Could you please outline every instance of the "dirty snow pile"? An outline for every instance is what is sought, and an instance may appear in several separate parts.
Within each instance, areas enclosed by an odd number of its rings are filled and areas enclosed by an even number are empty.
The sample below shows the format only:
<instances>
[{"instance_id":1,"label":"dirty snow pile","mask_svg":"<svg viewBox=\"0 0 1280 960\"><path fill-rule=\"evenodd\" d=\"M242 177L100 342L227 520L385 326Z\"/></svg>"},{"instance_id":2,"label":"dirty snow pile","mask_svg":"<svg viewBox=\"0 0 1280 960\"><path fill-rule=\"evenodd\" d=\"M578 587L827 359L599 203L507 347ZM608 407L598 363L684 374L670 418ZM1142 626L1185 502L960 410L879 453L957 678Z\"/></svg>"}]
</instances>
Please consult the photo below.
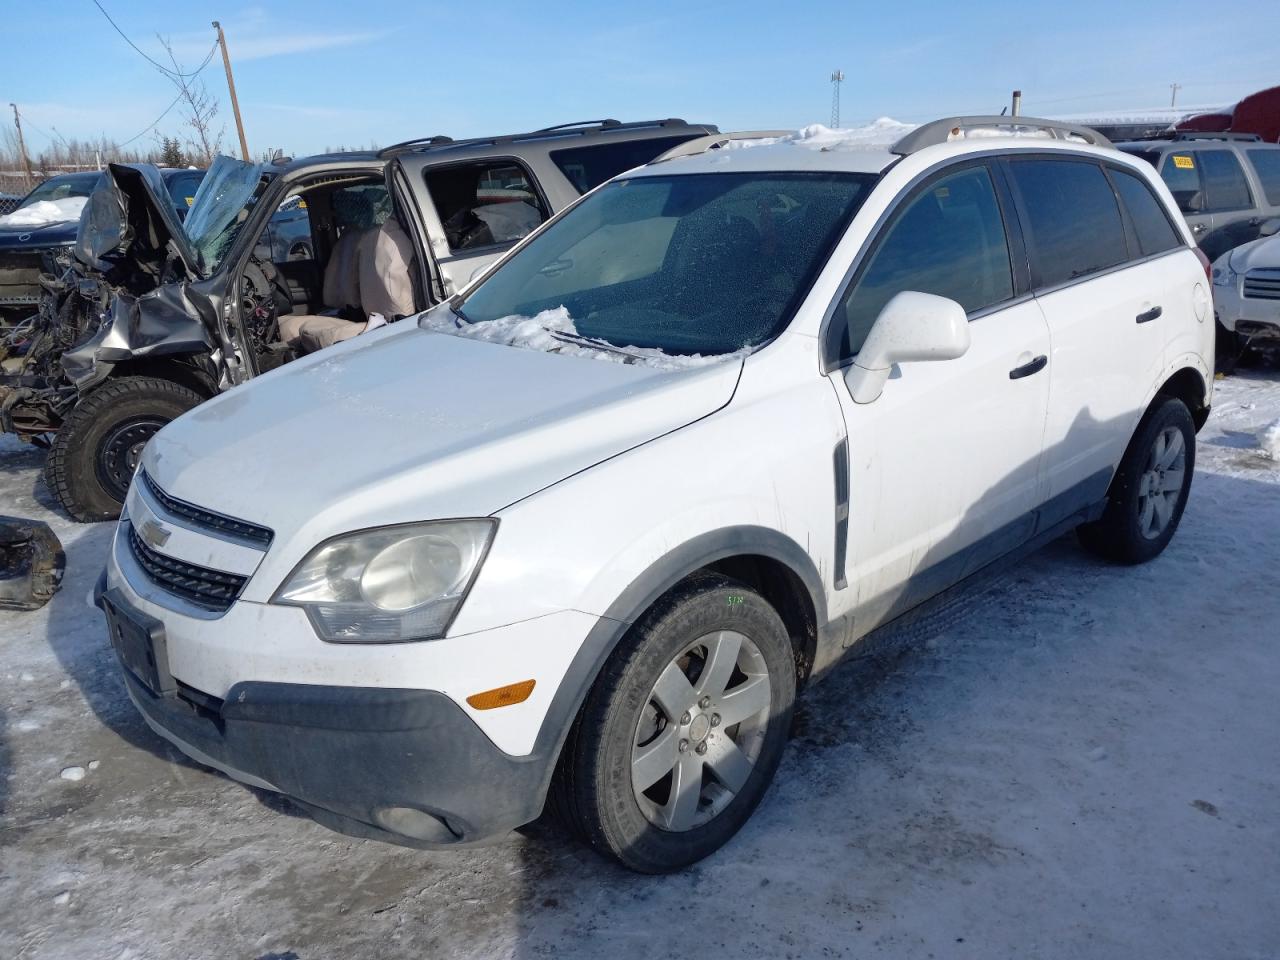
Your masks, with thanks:
<instances>
[{"instance_id":1,"label":"dirty snow pile","mask_svg":"<svg viewBox=\"0 0 1280 960\"><path fill-rule=\"evenodd\" d=\"M431 310L421 315L419 325L421 329L527 349L579 357L646 366L662 370L676 370L703 366L741 358L750 352L746 349L723 355L670 355L659 349L615 345L579 334L566 308L561 306L538 313L532 317L512 315L493 320L468 323L458 318L448 309Z\"/></svg>"},{"instance_id":2,"label":"dirty snow pile","mask_svg":"<svg viewBox=\"0 0 1280 960\"><path fill-rule=\"evenodd\" d=\"M0 218L0 227L40 226L74 220L78 220L87 201L87 197L66 197L51 201L43 200L30 204Z\"/></svg>"},{"instance_id":3,"label":"dirty snow pile","mask_svg":"<svg viewBox=\"0 0 1280 960\"><path fill-rule=\"evenodd\" d=\"M1274 461L1280 462L1280 418L1257 432L1258 445L1264 456Z\"/></svg>"},{"instance_id":4,"label":"dirty snow pile","mask_svg":"<svg viewBox=\"0 0 1280 960\"><path fill-rule=\"evenodd\" d=\"M903 123L887 117L882 117L867 125L849 128L832 128L822 124L811 124L787 135L729 142L726 146L730 149L737 149L782 143L788 143L814 150L850 150L884 148L891 145L915 128L914 124Z\"/></svg>"}]
</instances>

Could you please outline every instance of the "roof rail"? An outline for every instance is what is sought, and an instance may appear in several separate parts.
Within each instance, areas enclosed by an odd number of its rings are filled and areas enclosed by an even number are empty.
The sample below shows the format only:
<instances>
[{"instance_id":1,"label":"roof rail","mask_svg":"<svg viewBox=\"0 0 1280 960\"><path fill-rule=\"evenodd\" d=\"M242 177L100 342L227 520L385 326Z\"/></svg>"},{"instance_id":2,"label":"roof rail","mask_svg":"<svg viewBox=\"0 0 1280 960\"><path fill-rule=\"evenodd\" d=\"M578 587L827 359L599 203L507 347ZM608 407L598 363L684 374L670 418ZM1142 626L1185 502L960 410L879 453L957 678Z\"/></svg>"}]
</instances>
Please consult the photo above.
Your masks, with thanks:
<instances>
[{"instance_id":1,"label":"roof rail","mask_svg":"<svg viewBox=\"0 0 1280 960\"><path fill-rule=\"evenodd\" d=\"M1262 142L1262 138L1259 134L1253 133L1223 132L1191 131L1178 131L1173 138L1176 141L1213 140L1252 142Z\"/></svg>"},{"instance_id":2,"label":"roof rail","mask_svg":"<svg viewBox=\"0 0 1280 960\"><path fill-rule=\"evenodd\" d=\"M1075 124L1039 118L1019 116L978 115L944 118L922 125L898 140L891 148L891 152L905 156L930 146L968 137L970 131L1007 131L1009 136L1016 136L1021 131L1040 131L1057 140L1080 141L1102 147L1112 147L1110 141L1093 129Z\"/></svg>"},{"instance_id":3,"label":"roof rail","mask_svg":"<svg viewBox=\"0 0 1280 960\"><path fill-rule=\"evenodd\" d=\"M742 131L702 135L674 146L650 162L657 163L683 156L695 155L725 147L731 142L783 137L789 135L795 131L770 130Z\"/></svg>"},{"instance_id":4,"label":"roof rail","mask_svg":"<svg viewBox=\"0 0 1280 960\"><path fill-rule=\"evenodd\" d=\"M435 135L430 137L416 138L400 142L378 150L376 155L380 158L387 158L424 145L440 145L454 143L453 139L444 135Z\"/></svg>"},{"instance_id":5,"label":"roof rail","mask_svg":"<svg viewBox=\"0 0 1280 960\"><path fill-rule=\"evenodd\" d=\"M616 127L621 126L621 122L615 119L607 118L606 119L575 122L567 123L540 128L537 132L545 133L579 127L587 127L598 126L604 128Z\"/></svg>"}]
</instances>

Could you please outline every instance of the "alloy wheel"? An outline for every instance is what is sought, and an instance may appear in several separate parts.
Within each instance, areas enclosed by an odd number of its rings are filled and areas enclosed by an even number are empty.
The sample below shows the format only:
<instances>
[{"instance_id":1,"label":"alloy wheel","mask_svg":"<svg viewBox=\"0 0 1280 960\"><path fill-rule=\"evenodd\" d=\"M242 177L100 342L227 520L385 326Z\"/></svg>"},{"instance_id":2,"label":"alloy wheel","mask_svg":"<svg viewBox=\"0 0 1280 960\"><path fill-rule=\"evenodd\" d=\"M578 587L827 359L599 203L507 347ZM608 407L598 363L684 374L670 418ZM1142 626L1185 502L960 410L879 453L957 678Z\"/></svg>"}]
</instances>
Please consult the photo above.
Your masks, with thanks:
<instances>
[{"instance_id":1,"label":"alloy wheel","mask_svg":"<svg viewBox=\"0 0 1280 960\"><path fill-rule=\"evenodd\" d=\"M1186 447L1182 431L1177 426L1168 426L1158 433L1147 456L1143 471L1139 479L1137 505L1139 530L1145 539L1156 540L1167 528L1172 519L1186 479Z\"/></svg>"}]
</instances>

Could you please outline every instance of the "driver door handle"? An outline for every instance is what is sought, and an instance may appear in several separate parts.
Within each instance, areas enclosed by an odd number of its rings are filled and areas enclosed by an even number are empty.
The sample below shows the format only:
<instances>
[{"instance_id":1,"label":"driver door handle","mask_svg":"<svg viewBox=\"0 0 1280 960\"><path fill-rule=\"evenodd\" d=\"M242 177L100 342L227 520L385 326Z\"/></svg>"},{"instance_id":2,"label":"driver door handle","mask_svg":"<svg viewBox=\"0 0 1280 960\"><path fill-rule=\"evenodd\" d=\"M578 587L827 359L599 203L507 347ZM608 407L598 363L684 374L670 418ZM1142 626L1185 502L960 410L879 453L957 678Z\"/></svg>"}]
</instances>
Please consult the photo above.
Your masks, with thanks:
<instances>
[{"instance_id":1,"label":"driver door handle","mask_svg":"<svg viewBox=\"0 0 1280 960\"><path fill-rule=\"evenodd\" d=\"M1048 362L1047 356L1040 355L1029 362L1013 369L1009 373L1009 379L1016 380L1030 376L1040 371L1046 367Z\"/></svg>"}]
</instances>

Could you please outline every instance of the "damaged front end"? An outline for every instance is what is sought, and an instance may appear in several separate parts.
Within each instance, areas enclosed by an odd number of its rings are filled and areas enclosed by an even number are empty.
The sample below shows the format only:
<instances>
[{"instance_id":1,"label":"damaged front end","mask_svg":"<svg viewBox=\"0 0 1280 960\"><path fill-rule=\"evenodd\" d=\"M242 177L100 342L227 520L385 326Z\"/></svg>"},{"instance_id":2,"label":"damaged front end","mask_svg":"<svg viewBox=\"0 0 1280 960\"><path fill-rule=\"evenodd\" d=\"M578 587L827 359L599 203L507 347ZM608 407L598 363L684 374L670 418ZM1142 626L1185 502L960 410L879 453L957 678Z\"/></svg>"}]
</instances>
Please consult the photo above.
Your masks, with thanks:
<instances>
[{"instance_id":1,"label":"damaged front end","mask_svg":"<svg viewBox=\"0 0 1280 960\"><path fill-rule=\"evenodd\" d=\"M111 164L82 212L77 240L69 258L47 259L39 311L6 333L0 343L0 429L43 445L45 435L56 431L82 394L104 380L119 364L146 362L149 358L178 357L191 366L191 377L218 380L212 353L219 347L217 307L199 273L198 262L177 219L158 171L150 166Z\"/></svg>"},{"instance_id":2,"label":"damaged front end","mask_svg":"<svg viewBox=\"0 0 1280 960\"><path fill-rule=\"evenodd\" d=\"M49 526L43 522L0 515L0 609L35 610L47 603L60 586L65 568L65 556L60 542Z\"/></svg>"}]
</instances>

